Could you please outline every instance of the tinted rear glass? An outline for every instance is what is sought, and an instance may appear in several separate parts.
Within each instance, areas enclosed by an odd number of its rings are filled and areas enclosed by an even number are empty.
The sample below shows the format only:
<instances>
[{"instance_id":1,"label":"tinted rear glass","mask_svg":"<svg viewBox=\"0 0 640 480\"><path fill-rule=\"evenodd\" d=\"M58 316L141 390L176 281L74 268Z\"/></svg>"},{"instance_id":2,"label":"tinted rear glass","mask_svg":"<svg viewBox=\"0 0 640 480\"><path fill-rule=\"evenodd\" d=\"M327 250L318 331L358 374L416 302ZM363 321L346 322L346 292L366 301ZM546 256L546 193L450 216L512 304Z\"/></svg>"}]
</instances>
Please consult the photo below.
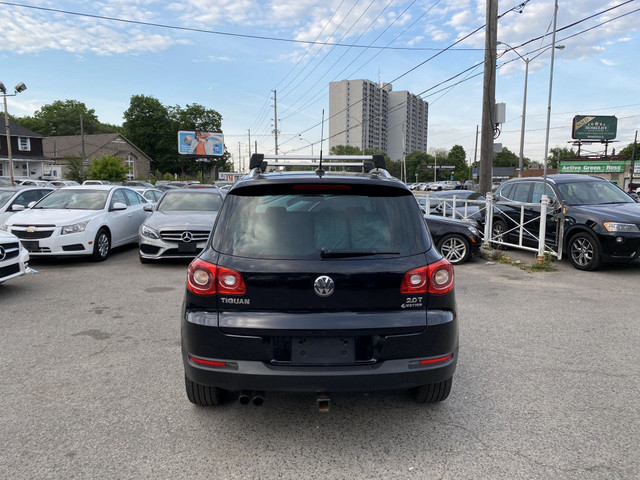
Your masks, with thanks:
<instances>
[{"instance_id":1,"label":"tinted rear glass","mask_svg":"<svg viewBox=\"0 0 640 480\"><path fill-rule=\"evenodd\" d=\"M423 252L429 248L429 238L416 202L412 195L392 196L375 196L326 192L320 193L289 193L259 196L230 194L224 205L212 241L215 250L228 255L256 258L320 258L321 250L388 252L403 256L412 255Z\"/></svg>"},{"instance_id":2,"label":"tinted rear glass","mask_svg":"<svg viewBox=\"0 0 640 480\"><path fill-rule=\"evenodd\" d=\"M625 193L618 187L607 181L596 181L592 181L559 183L557 187L565 201L570 205L591 205L621 203L634 203L634 200Z\"/></svg>"}]
</instances>

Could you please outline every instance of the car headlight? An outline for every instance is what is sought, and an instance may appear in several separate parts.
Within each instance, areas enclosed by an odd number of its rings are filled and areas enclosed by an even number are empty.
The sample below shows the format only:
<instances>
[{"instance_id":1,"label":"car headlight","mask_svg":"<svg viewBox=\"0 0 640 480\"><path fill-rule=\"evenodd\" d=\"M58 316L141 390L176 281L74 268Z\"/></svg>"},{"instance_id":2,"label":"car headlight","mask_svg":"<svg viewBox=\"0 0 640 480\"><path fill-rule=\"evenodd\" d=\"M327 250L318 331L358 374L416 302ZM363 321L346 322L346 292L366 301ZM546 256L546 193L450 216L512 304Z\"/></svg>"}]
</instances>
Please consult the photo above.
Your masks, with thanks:
<instances>
[{"instance_id":1,"label":"car headlight","mask_svg":"<svg viewBox=\"0 0 640 480\"><path fill-rule=\"evenodd\" d=\"M145 225L142 225L140 231L142 236L143 236L154 239L160 239L160 237L159 233L155 230Z\"/></svg>"},{"instance_id":2,"label":"car headlight","mask_svg":"<svg viewBox=\"0 0 640 480\"><path fill-rule=\"evenodd\" d=\"M79 233L84 231L86 227L89 222L89 220L85 221L79 223L67 226L63 226L61 232L62 235L66 234Z\"/></svg>"},{"instance_id":3,"label":"car headlight","mask_svg":"<svg viewBox=\"0 0 640 480\"><path fill-rule=\"evenodd\" d=\"M610 232L623 233L621 232L636 233L640 232L640 230L637 225L633 224L622 223L610 222L605 222L604 225L605 229Z\"/></svg>"},{"instance_id":4,"label":"car headlight","mask_svg":"<svg viewBox=\"0 0 640 480\"><path fill-rule=\"evenodd\" d=\"M468 229L473 235L478 236L479 236L479 232L477 228L472 226L467 226Z\"/></svg>"},{"instance_id":5,"label":"car headlight","mask_svg":"<svg viewBox=\"0 0 640 480\"><path fill-rule=\"evenodd\" d=\"M2 223L0 226L0 230L5 231L9 231L9 228L7 224L6 223Z\"/></svg>"}]
</instances>

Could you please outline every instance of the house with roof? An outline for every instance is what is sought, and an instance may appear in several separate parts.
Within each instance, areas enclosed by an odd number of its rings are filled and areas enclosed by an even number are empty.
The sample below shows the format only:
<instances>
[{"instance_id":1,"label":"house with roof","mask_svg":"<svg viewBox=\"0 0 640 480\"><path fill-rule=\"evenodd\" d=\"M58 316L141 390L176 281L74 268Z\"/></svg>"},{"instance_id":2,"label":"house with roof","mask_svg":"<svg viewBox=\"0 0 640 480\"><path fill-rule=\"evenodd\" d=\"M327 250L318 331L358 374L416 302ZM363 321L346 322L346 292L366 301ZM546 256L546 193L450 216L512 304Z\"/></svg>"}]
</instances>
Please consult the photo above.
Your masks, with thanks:
<instances>
[{"instance_id":1,"label":"house with roof","mask_svg":"<svg viewBox=\"0 0 640 480\"><path fill-rule=\"evenodd\" d=\"M149 178L151 158L121 134L117 133L99 134L45 137L43 142L44 154L52 159L51 176L54 177L53 173L59 173L58 178L63 178L67 171L66 167L69 157L82 158L84 148L84 156L89 166L93 160L105 155L119 157L128 168L127 179L142 178Z\"/></svg>"},{"instance_id":2,"label":"house with roof","mask_svg":"<svg viewBox=\"0 0 640 480\"><path fill-rule=\"evenodd\" d=\"M11 150L11 155L13 166L13 175L16 180L31 178L42 178L48 170L48 168L52 161L51 158L44 154L43 141L44 137L10 120L9 121L9 130ZM4 132L0 137L0 176L10 177L7 138Z\"/></svg>"}]
</instances>

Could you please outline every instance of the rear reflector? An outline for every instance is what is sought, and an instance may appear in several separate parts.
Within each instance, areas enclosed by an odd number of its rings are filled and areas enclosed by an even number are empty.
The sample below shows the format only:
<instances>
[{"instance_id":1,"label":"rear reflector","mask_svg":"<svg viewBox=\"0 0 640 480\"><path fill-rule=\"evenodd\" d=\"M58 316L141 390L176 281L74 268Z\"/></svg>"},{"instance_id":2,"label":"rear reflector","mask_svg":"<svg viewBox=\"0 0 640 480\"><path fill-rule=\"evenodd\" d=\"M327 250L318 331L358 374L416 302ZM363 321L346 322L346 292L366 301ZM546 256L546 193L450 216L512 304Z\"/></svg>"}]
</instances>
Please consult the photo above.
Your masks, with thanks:
<instances>
[{"instance_id":1,"label":"rear reflector","mask_svg":"<svg viewBox=\"0 0 640 480\"><path fill-rule=\"evenodd\" d=\"M194 357L190 355L188 357L190 361L199 364L214 367L227 367L227 366L226 362L207 360Z\"/></svg>"},{"instance_id":2,"label":"rear reflector","mask_svg":"<svg viewBox=\"0 0 640 480\"><path fill-rule=\"evenodd\" d=\"M443 362L453 358L453 354L451 354L444 356L435 358L427 359L420 360L419 364L421 365L425 365Z\"/></svg>"}]
</instances>

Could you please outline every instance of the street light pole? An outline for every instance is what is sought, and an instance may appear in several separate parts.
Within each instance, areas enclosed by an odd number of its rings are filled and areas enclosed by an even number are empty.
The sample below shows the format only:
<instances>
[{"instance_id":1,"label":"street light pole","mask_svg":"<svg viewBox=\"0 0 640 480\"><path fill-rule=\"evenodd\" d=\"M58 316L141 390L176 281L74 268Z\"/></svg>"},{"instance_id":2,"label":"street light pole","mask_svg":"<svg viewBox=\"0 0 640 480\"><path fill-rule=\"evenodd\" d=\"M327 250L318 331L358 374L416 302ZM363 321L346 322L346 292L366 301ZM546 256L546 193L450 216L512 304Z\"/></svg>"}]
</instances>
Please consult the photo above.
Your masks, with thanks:
<instances>
[{"instance_id":1,"label":"street light pole","mask_svg":"<svg viewBox=\"0 0 640 480\"><path fill-rule=\"evenodd\" d=\"M546 128L544 159L543 182L546 188L548 156L550 125L552 90L555 47L556 35L557 16L558 6L558 0L555 0L554 10L552 44L551 55L550 72L549 89L548 104ZM543 193L544 197L546 193L546 189Z\"/></svg>"},{"instance_id":2,"label":"street light pole","mask_svg":"<svg viewBox=\"0 0 640 480\"><path fill-rule=\"evenodd\" d=\"M15 96L28 88L22 81L15 86L13 94L7 94L6 88L2 82L0 82L0 92L3 96L4 100L4 110L5 124L7 145L8 161L10 176L10 180L11 186L15 186L11 144L10 130L8 114L7 107L7 96Z\"/></svg>"},{"instance_id":3,"label":"street light pole","mask_svg":"<svg viewBox=\"0 0 640 480\"><path fill-rule=\"evenodd\" d=\"M302 140L306 141L310 145L311 149L311 154L313 157L313 143L308 140L305 138L301 137L300 133L299 135L299 139Z\"/></svg>"},{"instance_id":4,"label":"street light pole","mask_svg":"<svg viewBox=\"0 0 640 480\"><path fill-rule=\"evenodd\" d=\"M518 55L519 58L525 62L525 77L523 99L520 142L519 161L519 170L518 177L521 178L523 169L523 160L524 156L523 152L524 146L525 129L526 109L527 95L528 73L528 67L531 60L533 60L548 50L553 48L561 50L565 48L563 44L558 46L552 45L545 48L532 58L523 58L515 49L505 42L497 42L497 44L502 44L507 46L511 50Z\"/></svg>"}]
</instances>

